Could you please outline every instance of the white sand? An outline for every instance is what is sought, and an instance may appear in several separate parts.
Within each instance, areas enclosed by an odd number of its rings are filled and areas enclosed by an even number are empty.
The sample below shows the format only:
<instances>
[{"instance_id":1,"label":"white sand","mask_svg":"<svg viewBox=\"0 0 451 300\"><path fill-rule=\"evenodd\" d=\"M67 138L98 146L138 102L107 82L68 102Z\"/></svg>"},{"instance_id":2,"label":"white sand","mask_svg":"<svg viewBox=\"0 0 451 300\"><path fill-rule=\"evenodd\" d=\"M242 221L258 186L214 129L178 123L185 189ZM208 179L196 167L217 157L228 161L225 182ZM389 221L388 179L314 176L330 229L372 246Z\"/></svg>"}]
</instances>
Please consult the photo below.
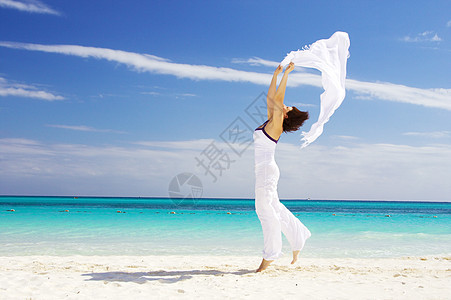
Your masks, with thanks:
<instances>
[{"instance_id":1,"label":"white sand","mask_svg":"<svg viewBox=\"0 0 451 300\"><path fill-rule=\"evenodd\" d=\"M339 299L451 299L451 257L436 257L389 259L336 259L302 258L294 267L289 264L290 260L287 256L277 261L266 271L258 274L254 272L261 260L257 257L191 256L80 256L62 257L40 256L24 256L22 257L0 257L0 299L173 299Z\"/></svg>"}]
</instances>

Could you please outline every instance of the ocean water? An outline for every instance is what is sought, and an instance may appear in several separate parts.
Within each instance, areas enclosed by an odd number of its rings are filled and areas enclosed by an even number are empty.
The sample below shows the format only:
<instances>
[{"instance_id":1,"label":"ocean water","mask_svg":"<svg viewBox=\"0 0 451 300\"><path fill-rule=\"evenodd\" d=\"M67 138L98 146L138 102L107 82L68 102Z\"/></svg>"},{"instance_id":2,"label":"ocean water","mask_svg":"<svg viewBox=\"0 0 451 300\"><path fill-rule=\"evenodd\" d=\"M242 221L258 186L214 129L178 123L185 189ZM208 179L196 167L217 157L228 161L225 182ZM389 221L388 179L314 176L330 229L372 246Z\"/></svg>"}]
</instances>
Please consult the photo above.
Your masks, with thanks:
<instances>
[{"instance_id":1,"label":"ocean water","mask_svg":"<svg viewBox=\"0 0 451 300\"><path fill-rule=\"evenodd\" d=\"M179 200L159 198L9 197L2 196L0 200L0 256L33 255L170 255L174 254L203 255L238 255L261 256L263 237L259 220L254 210L254 201L249 199L213 199ZM451 203L416 202L328 201L286 200L283 203L313 232L301 253L302 257L357 257L447 256L451 256ZM284 237L284 254L291 255L289 245Z\"/></svg>"}]
</instances>

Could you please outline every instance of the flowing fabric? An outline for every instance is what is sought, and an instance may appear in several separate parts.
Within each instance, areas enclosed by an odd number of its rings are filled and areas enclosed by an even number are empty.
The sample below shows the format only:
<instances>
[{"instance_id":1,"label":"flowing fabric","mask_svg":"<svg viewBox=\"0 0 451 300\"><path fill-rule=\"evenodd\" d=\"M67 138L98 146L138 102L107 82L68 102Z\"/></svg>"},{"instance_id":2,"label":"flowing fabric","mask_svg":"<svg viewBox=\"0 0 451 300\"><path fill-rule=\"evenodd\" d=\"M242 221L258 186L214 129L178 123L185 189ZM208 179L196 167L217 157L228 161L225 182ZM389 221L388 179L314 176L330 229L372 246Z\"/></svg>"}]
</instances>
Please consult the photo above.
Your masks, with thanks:
<instances>
[{"instance_id":1,"label":"flowing fabric","mask_svg":"<svg viewBox=\"0 0 451 300\"><path fill-rule=\"evenodd\" d=\"M314 141L322 134L324 125L343 101L345 96L345 89L346 67L349 51L350 41L347 32L336 32L328 39L319 40L304 49L288 53L281 64L284 67L292 62L297 66L318 69L322 74L322 84L324 91L320 97L320 112L318 120L313 124L308 132L302 132L302 149Z\"/></svg>"}]
</instances>

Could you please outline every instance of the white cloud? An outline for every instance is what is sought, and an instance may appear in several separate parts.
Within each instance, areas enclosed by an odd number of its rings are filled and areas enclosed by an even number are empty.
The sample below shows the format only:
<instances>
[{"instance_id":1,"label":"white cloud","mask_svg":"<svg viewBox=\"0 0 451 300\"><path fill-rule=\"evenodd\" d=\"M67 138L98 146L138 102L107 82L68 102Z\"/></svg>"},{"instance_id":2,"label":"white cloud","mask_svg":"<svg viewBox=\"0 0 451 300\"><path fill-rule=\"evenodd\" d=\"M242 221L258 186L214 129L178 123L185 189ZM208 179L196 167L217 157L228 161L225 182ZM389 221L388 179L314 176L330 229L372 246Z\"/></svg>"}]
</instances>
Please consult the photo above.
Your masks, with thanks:
<instances>
[{"instance_id":1,"label":"white cloud","mask_svg":"<svg viewBox=\"0 0 451 300\"><path fill-rule=\"evenodd\" d=\"M326 147L318 145L312 145L299 152L296 146L281 144L277 158L281 171L280 194L285 195L290 194L302 198L309 197L318 199L369 199L392 200L451 200L451 187L448 182L447 178L451 164L451 145L443 145L416 147L404 145L386 144L361 144L348 146Z\"/></svg>"},{"instance_id":2,"label":"white cloud","mask_svg":"<svg viewBox=\"0 0 451 300\"><path fill-rule=\"evenodd\" d=\"M339 139L347 141L354 141L359 139L359 138L354 136L340 135L336 135L332 136L332 138Z\"/></svg>"},{"instance_id":3,"label":"white cloud","mask_svg":"<svg viewBox=\"0 0 451 300\"><path fill-rule=\"evenodd\" d=\"M254 58L243 59L235 58L230 62L237 64L246 64L252 66L264 66L271 67L275 69L281 63L279 62L278 62L267 60L257 57L252 57ZM314 71L312 72L318 71L306 68L301 67L297 67L294 71L291 76L297 72L309 72Z\"/></svg>"},{"instance_id":4,"label":"white cloud","mask_svg":"<svg viewBox=\"0 0 451 300\"><path fill-rule=\"evenodd\" d=\"M9 194L36 194L138 196L167 196L167 190L170 180L176 175L183 172L190 172L197 175L203 183L205 197L253 197L254 179L253 153L251 146L240 156L228 152L234 161L216 183L197 164L195 159L213 140L200 140L165 142L156 142L148 141L121 147L113 146L93 146L78 144L46 144L35 140L19 139L0 139L0 191ZM415 200L451 200L451 185L449 185L449 171L451 167L451 145L439 145L418 147L389 144L353 144L349 146L326 147L318 145L312 145L302 150L296 145L282 143L278 145L276 157L281 173L279 192L281 198L344 199ZM218 141L214 141L218 148L227 151L227 145Z\"/></svg>"},{"instance_id":5,"label":"white cloud","mask_svg":"<svg viewBox=\"0 0 451 300\"><path fill-rule=\"evenodd\" d=\"M101 132L120 133L124 133L126 132L107 129L99 129L88 126L82 125L75 126L71 125L64 125L52 124L48 124L47 127L51 127L55 128L71 130L77 131L94 132Z\"/></svg>"},{"instance_id":6,"label":"white cloud","mask_svg":"<svg viewBox=\"0 0 451 300\"><path fill-rule=\"evenodd\" d=\"M149 92L141 92L141 94L146 95L158 96L162 95L162 94L158 92L151 91Z\"/></svg>"},{"instance_id":7,"label":"white cloud","mask_svg":"<svg viewBox=\"0 0 451 300\"><path fill-rule=\"evenodd\" d=\"M51 93L46 91L40 90L36 87L31 85L19 84L10 82L4 78L0 77L0 96L12 96L30 98L35 98L50 101L60 100L64 100L64 97Z\"/></svg>"},{"instance_id":8,"label":"white cloud","mask_svg":"<svg viewBox=\"0 0 451 300\"><path fill-rule=\"evenodd\" d=\"M431 38L431 42L432 41L438 42L444 40L441 38L437 36L439 35L436 34Z\"/></svg>"},{"instance_id":9,"label":"white cloud","mask_svg":"<svg viewBox=\"0 0 451 300\"><path fill-rule=\"evenodd\" d=\"M279 64L278 62L271 61L267 60L257 57L252 57L254 58L244 59L240 59L236 58L232 60L232 63L243 64L249 64L253 66L267 66L276 68Z\"/></svg>"},{"instance_id":10,"label":"white cloud","mask_svg":"<svg viewBox=\"0 0 451 300\"><path fill-rule=\"evenodd\" d=\"M290 101L290 105L292 106L296 106L299 109L305 107L316 107L319 105L307 103L296 102L292 103Z\"/></svg>"},{"instance_id":11,"label":"white cloud","mask_svg":"<svg viewBox=\"0 0 451 300\"><path fill-rule=\"evenodd\" d=\"M47 45L5 42L0 42L0 46L11 48L62 54L83 57L89 57L122 63L136 71L168 75L195 80L216 80L234 82L247 82L267 86L272 76L271 74L243 71L230 68L215 67L203 65L196 65L173 63L166 59L155 56L102 48L87 47L74 45ZM385 82L369 82L347 79L346 84L347 90L355 92L360 97L407 103L443 109L451 110L451 89L438 88L434 89L423 89ZM321 78L318 74L304 73L296 73L291 75L288 85L293 86L307 85L321 87Z\"/></svg>"},{"instance_id":12,"label":"white cloud","mask_svg":"<svg viewBox=\"0 0 451 300\"><path fill-rule=\"evenodd\" d=\"M164 97L170 97L173 99L184 99L188 98L197 97L197 95L196 94L188 93L165 93L153 91L149 91L145 92L141 92L140 94L145 95L157 96Z\"/></svg>"},{"instance_id":13,"label":"white cloud","mask_svg":"<svg viewBox=\"0 0 451 300\"><path fill-rule=\"evenodd\" d=\"M215 140L209 139L197 139L199 140L181 141L168 141L164 142L160 141L144 141L134 142L135 145L144 146L147 148L159 148L174 149L172 150L178 149L178 150L182 149L187 150L187 149L192 150L197 150L199 153Z\"/></svg>"},{"instance_id":14,"label":"white cloud","mask_svg":"<svg viewBox=\"0 0 451 300\"><path fill-rule=\"evenodd\" d=\"M411 87L403 85L381 82L366 82L349 79L346 80L346 88L356 93L357 95L365 97L369 99L377 99L414 104L429 107L439 108L449 110L451 110L451 89L445 89L441 88L435 89L423 89Z\"/></svg>"},{"instance_id":15,"label":"white cloud","mask_svg":"<svg viewBox=\"0 0 451 300\"><path fill-rule=\"evenodd\" d=\"M198 96L196 94L188 93L180 93L182 94L177 94L178 97L194 97Z\"/></svg>"},{"instance_id":16,"label":"white cloud","mask_svg":"<svg viewBox=\"0 0 451 300\"><path fill-rule=\"evenodd\" d=\"M447 27L451 27L451 21L450 19L447 23Z\"/></svg>"},{"instance_id":17,"label":"white cloud","mask_svg":"<svg viewBox=\"0 0 451 300\"><path fill-rule=\"evenodd\" d=\"M430 138L438 139L442 138L446 138L451 137L451 132L449 131L436 131L434 132L408 132L404 133L404 135L409 136L423 137Z\"/></svg>"},{"instance_id":18,"label":"white cloud","mask_svg":"<svg viewBox=\"0 0 451 300\"><path fill-rule=\"evenodd\" d=\"M27 139L0 139L0 191L4 194L63 194L108 195L142 195L153 196L158 195L167 196L167 186L172 177L181 172L193 170L195 155L199 153L199 149L163 149L136 145L128 147L102 146L97 147L81 144L49 144Z\"/></svg>"},{"instance_id":19,"label":"white cloud","mask_svg":"<svg viewBox=\"0 0 451 300\"><path fill-rule=\"evenodd\" d=\"M50 14L57 15L61 15L61 13L51 8L45 4L39 1L35 0L22 1L14 0L0 0L0 7L10 8L31 13Z\"/></svg>"},{"instance_id":20,"label":"white cloud","mask_svg":"<svg viewBox=\"0 0 451 300\"><path fill-rule=\"evenodd\" d=\"M426 31L421 33L420 33L415 36L411 37L412 36L406 36L402 38L402 41L409 42L439 42L443 40L443 39L438 36L438 34L432 31Z\"/></svg>"},{"instance_id":21,"label":"white cloud","mask_svg":"<svg viewBox=\"0 0 451 300\"><path fill-rule=\"evenodd\" d=\"M86 58L90 57L98 59L104 59L124 64L139 72L150 72L159 74L172 75L182 78L187 78L195 80L219 80L237 82L250 82L260 84L267 84L270 75L253 72L240 71L228 68L214 67L203 65L195 65L172 63L166 59L151 55L128 52L103 48L88 47L73 45L47 45L5 42L0 42L0 46L12 48L63 54L77 56Z\"/></svg>"}]
</instances>

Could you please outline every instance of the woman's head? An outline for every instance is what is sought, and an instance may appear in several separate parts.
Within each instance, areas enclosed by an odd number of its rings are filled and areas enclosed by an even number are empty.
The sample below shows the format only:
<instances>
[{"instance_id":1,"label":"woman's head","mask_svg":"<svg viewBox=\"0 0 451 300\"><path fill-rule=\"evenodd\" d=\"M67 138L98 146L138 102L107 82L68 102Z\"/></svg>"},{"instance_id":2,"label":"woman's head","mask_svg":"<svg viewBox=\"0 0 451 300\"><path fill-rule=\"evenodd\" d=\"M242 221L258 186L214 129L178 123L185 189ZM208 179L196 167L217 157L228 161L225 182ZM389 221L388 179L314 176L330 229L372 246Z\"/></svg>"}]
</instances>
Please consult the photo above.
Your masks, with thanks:
<instances>
[{"instance_id":1,"label":"woman's head","mask_svg":"<svg viewBox=\"0 0 451 300\"><path fill-rule=\"evenodd\" d=\"M285 117L283 123L283 131L286 132L297 131L309 117L309 116L308 112L304 112L299 110L295 107L293 106L292 108L288 107L284 108L284 113Z\"/></svg>"}]
</instances>

